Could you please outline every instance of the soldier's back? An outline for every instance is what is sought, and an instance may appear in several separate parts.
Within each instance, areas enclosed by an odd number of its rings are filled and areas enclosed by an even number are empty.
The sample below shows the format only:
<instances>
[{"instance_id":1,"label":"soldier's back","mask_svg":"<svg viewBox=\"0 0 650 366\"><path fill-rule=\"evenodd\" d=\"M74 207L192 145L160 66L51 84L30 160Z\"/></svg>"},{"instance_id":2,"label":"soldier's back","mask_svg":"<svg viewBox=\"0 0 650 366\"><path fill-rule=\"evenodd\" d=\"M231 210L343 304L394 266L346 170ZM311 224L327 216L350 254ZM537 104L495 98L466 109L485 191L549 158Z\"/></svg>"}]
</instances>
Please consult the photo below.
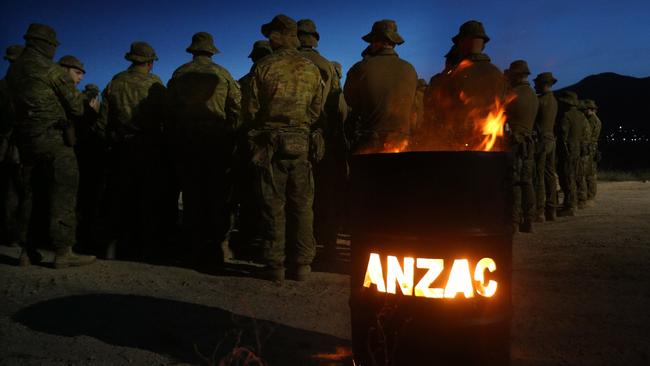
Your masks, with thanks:
<instances>
[{"instance_id":1,"label":"soldier's back","mask_svg":"<svg viewBox=\"0 0 650 366\"><path fill-rule=\"evenodd\" d=\"M549 92L543 94L538 97L539 103L538 111L535 124L536 124L537 130L543 137L550 138L554 137L554 129L556 118L558 111L558 103L553 93Z\"/></svg>"},{"instance_id":2,"label":"soldier's back","mask_svg":"<svg viewBox=\"0 0 650 366\"><path fill-rule=\"evenodd\" d=\"M506 114L508 119L508 123L512 130L516 133L531 134L538 109L538 97L528 83L522 83L516 86L510 91L515 98L508 104Z\"/></svg>"}]
</instances>

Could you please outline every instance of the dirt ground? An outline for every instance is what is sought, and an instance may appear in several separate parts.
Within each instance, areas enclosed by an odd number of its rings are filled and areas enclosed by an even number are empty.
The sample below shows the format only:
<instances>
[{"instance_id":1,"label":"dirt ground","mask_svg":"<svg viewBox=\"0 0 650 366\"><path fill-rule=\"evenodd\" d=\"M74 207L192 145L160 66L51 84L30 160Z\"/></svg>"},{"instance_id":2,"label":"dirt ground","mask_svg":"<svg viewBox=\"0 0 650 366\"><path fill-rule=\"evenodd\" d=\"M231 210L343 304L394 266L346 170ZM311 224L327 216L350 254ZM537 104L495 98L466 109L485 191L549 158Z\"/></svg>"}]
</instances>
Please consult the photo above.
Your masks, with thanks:
<instances>
[{"instance_id":1,"label":"dirt ground","mask_svg":"<svg viewBox=\"0 0 650 366\"><path fill-rule=\"evenodd\" d=\"M0 247L0 365L161 365L206 364L230 354L245 355L248 346L271 365L349 365L349 315L348 304L349 278L346 274L346 241L341 241L339 263L317 266L313 278L303 283L288 281L280 285L247 276L248 266L244 263L233 264L232 271L213 274L171 266L115 261L101 261L89 267L57 270L43 266L15 267L18 249ZM537 234L517 234L514 243L512 365L650 365L650 182L600 183L597 201L574 217L536 226ZM50 262L53 254L45 253Z\"/></svg>"}]
</instances>

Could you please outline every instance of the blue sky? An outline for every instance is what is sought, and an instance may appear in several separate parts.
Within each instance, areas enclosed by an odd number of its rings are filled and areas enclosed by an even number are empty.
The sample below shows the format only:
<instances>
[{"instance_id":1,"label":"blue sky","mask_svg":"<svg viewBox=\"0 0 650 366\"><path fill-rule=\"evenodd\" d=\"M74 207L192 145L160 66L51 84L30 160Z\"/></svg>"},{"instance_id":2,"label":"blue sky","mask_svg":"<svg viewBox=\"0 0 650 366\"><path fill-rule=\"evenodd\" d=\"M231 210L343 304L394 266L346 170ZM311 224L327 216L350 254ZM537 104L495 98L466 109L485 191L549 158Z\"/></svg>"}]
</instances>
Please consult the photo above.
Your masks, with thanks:
<instances>
[{"instance_id":1,"label":"blue sky","mask_svg":"<svg viewBox=\"0 0 650 366\"><path fill-rule=\"evenodd\" d=\"M23 42L22 36L31 22L47 23L56 29L61 45L57 51L57 58L66 54L76 55L84 62L88 73L82 84L93 82L103 88L113 75L129 66L123 57L132 41L143 40L152 43L160 58L153 71L166 82L175 68L191 58L185 51L194 32L207 31L213 34L216 45L222 52L214 57L215 61L228 69L236 79L243 76L251 66L247 56L254 41L263 38L259 27L280 12L297 19L310 18L316 22L321 38L319 49L325 57L341 62L345 71L360 59L360 52L367 46L360 38L369 31L374 21L386 18L395 20L406 43L398 47L399 55L413 64L421 78L428 79L442 67L443 59L459 26L466 20L475 19L483 22L491 39L485 51L502 70L513 60L522 58L528 61L532 72L552 71L559 80L558 86L569 85L591 74L609 71L637 77L650 76L650 0L612 1L599 0L499 1L458 0L452 1L342 1L334 0L317 2L268 0L264 1L123 1L119 0L99 2L70 0L62 2L23 0L3 4L0 16L0 47ZM4 72L7 67L6 61L0 70Z\"/></svg>"}]
</instances>

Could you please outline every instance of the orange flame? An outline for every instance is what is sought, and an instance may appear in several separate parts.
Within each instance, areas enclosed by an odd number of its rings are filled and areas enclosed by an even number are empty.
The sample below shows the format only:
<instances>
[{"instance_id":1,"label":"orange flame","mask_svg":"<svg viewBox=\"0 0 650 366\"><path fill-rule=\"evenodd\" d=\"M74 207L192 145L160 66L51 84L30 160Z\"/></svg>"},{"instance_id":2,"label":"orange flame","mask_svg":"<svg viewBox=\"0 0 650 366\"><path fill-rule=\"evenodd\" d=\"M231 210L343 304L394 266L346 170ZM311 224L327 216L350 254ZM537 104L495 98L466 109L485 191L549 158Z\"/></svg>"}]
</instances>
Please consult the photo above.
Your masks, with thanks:
<instances>
[{"instance_id":1,"label":"orange flame","mask_svg":"<svg viewBox=\"0 0 650 366\"><path fill-rule=\"evenodd\" d=\"M352 357L352 351L350 347L337 346L334 353L321 353L312 355L310 358L325 361L343 361L351 357Z\"/></svg>"},{"instance_id":2,"label":"orange flame","mask_svg":"<svg viewBox=\"0 0 650 366\"><path fill-rule=\"evenodd\" d=\"M478 147L477 150L484 151L492 151L495 145L497 138L504 136L504 131L506 120L505 107L499 99L495 99L495 101L493 109L489 111L487 117L476 125L481 129L481 135L485 136L482 142Z\"/></svg>"}]
</instances>

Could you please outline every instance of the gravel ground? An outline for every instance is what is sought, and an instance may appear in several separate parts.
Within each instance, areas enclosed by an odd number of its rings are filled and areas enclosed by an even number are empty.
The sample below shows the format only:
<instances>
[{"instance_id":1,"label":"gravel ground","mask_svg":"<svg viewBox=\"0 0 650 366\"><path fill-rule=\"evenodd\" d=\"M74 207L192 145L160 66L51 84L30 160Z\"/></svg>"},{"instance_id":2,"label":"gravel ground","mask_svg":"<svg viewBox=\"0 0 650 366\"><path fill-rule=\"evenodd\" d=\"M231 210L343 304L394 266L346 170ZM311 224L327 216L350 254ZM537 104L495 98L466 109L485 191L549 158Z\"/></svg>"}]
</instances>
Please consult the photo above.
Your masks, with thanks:
<instances>
[{"instance_id":1,"label":"gravel ground","mask_svg":"<svg viewBox=\"0 0 650 366\"><path fill-rule=\"evenodd\" d=\"M280 285L246 276L246 263L233 264L228 272L213 274L178 267L118 261L99 261L94 266L57 270L45 266L15 267L18 249L0 247L0 365L171 365L216 363L225 357L246 355L251 350L271 365L349 365L349 313L348 306L349 278L345 273L347 248L345 241L340 241L340 261L332 265L318 265L312 279L303 283L288 281ZM537 234L517 234L514 243L512 365L650 365L650 193L650 184L638 182L600 183L597 201L574 217L536 226ZM53 254L44 252L50 262Z\"/></svg>"}]
</instances>

